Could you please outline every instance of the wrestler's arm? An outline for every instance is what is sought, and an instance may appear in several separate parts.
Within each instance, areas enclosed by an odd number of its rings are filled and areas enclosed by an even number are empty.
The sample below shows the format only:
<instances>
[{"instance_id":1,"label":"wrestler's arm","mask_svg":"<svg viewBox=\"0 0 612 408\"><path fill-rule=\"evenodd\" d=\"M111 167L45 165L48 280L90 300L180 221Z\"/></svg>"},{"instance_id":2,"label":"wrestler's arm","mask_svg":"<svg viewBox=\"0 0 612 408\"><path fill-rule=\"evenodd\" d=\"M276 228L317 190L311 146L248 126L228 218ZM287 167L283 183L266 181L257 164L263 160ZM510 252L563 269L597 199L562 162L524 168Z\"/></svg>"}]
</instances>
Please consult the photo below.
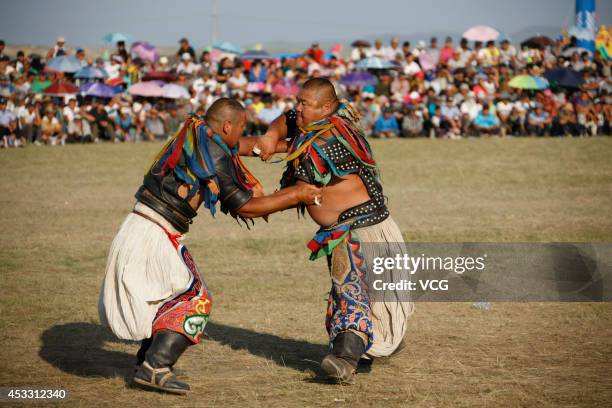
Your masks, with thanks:
<instances>
[{"instance_id":1,"label":"wrestler's arm","mask_svg":"<svg viewBox=\"0 0 612 408\"><path fill-rule=\"evenodd\" d=\"M285 188L267 196L261 197L254 197L247 201L242 207L237 210L238 215L247 218L253 218L265 216L275 212L294 207L300 203L310 205L315 203L315 198L322 196L321 189L309 184L305 184L298 186L293 186ZM320 198L317 200L320 202Z\"/></svg>"},{"instance_id":2,"label":"wrestler's arm","mask_svg":"<svg viewBox=\"0 0 612 408\"><path fill-rule=\"evenodd\" d=\"M270 124L266 132L263 136L259 137L256 143L256 146L260 151L259 155L262 160L268 160L277 150L279 141L285 140L288 132L285 113L283 113ZM287 143L284 144L285 149L280 152L286 152L288 147Z\"/></svg>"},{"instance_id":3,"label":"wrestler's arm","mask_svg":"<svg viewBox=\"0 0 612 408\"><path fill-rule=\"evenodd\" d=\"M263 136L260 137L250 136L248 137L241 137L239 144L239 154L242 156L254 156L253 149ZM276 147L274 153L281 153L286 152L288 148L288 144L286 140L282 139L276 143Z\"/></svg>"}]
</instances>

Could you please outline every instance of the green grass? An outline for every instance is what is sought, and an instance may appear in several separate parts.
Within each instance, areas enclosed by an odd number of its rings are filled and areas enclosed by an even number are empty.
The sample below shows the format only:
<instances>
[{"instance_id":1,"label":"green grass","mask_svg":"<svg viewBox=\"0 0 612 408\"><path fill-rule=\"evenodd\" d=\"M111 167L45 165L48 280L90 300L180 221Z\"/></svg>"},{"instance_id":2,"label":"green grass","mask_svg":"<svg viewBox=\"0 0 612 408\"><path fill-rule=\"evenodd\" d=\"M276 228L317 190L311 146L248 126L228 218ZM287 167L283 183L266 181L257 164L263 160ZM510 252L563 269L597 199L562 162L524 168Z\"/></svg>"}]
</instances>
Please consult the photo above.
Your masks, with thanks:
<instances>
[{"instance_id":1,"label":"green grass","mask_svg":"<svg viewBox=\"0 0 612 408\"><path fill-rule=\"evenodd\" d=\"M62 386L70 390L73 405L152 406L371 406L376 403L396 406L605 406L612 398L612 307L608 304L495 304L490 311L475 311L466 304L419 304L410 322L408 352L388 365L375 366L371 374L360 374L357 386L343 387L316 382L317 363L325 352L326 335L323 324L328 280L324 261L308 262L305 245L317 228L310 219L298 219L295 210L271 216L269 224L258 220L251 232L220 213L215 220L204 212L198 216L186 241L215 297L208 338L188 351L179 366L187 370L193 390L190 397L180 398L133 390L126 385L137 346L133 343L116 341L97 321L97 299L110 243L124 217L130 211L143 174L161 144L104 144L92 146L38 147L0 152L0 217L2 228L0 239L0 359L3 363L0 385ZM612 139L529 139L437 140L393 140L373 142L393 216L408 241L426 242L477 241L612 241ZM250 159L246 163L261 177L268 192L273 192L283 167Z\"/></svg>"}]
</instances>

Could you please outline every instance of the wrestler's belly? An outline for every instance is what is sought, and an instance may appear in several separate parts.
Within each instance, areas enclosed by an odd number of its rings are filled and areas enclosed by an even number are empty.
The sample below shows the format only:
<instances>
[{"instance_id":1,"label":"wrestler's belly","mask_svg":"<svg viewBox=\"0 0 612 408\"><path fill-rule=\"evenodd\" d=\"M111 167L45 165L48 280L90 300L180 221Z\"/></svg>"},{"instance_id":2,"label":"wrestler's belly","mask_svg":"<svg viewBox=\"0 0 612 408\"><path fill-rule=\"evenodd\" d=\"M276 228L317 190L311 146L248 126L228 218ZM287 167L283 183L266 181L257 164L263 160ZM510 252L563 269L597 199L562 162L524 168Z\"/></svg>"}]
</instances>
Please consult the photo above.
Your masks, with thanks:
<instances>
[{"instance_id":1,"label":"wrestler's belly","mask_svg":"<svg viewBox=\"0 0 612 408\"><path fill-rule=\"evenodd\" d=\"M307 207L308 213L315 222L320 225L326 227L335 223L341 213L350 208L368 201L370 198L363 183L358 175L349 175L341 178L334 178L329 184L322 189L322 201L321 206L311 205Z\"/></svg>"}]
</instances>

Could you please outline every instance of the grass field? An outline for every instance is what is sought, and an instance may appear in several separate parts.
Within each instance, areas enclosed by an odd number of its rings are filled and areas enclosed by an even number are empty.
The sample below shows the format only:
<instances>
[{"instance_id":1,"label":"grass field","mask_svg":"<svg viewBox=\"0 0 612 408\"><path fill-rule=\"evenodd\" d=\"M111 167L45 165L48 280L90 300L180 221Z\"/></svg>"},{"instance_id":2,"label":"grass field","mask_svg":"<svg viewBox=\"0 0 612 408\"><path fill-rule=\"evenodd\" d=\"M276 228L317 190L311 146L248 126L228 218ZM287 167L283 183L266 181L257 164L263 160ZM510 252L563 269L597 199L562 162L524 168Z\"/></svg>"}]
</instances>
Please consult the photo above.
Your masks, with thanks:
<instances>
[{"instance_id":1,"label":"grass field","mask_svg":"<svg viewBox=\"0 0 612 408\"><path fill-rule=\"evenodd\" d=\"M269 224L259 221L251 232L222 214L214 221L204 212L197 218L187 242L216 300L203 343L189 349L178 365L186 371L193 391L188 397L174 397L131 389L126 379L131 373L137 344L118 341L98 323L97 300L109 246L122 220L131 209L134 193L159 144L90 145L0 151L0 217L2 228L0 239L0 386L64 387L70 391L69 403L76 406L240 406L271 407L306 406L451 406L455 407L608 406L612 400L612 304L496 303L490 311L475 310L465 303L419 303L410 322L408 351L397 359L359 375L357 386L345 387L320 382L318 363L327 349L323 322L328 281L324 261L308 262L305 245L316 229L310 219L297 219L294 210L272 216ZM373 146L381 166L392 213L407 241L612 241L612 139L543 139L425 140L374 141ZM254 171L272 192L282 167L248 160Z\"/></svg>"}]
</instances>

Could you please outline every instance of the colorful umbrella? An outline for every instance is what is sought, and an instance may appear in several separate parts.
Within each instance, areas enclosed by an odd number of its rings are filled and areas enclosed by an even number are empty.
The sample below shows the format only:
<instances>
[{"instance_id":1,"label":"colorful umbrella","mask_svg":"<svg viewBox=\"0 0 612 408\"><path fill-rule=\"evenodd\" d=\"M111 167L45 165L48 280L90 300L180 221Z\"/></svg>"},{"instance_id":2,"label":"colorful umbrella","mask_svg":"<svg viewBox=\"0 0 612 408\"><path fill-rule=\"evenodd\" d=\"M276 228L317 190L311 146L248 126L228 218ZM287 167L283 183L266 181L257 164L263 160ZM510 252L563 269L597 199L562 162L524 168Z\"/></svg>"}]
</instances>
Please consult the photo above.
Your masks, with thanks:
<instances>
[{"instance_id":1,"label":"colorful umbrella","mask_svg":"<svg viewBox=\"0 0 612 408\"><path fill-rule=\"evenodd\" d=\"M81 65L77 58L63 55L52 59L46 62L45 69L47 71L53 71L58 72L73 73L81 69Z\"/></svg>"},{"instance_id":2,"label":"colorful umbrella","mask_svg":"<svg viewBox=\"0 0 612 408\"><path fill-rule=\"evenodd\" d=\"M217 49L224 52L234 54L241 54L245 51L242 48L236 45L229 42L222 42L218 43L214 43L213 48Z\"/></svg>"},{"instance_id":3,"label":"colorful umbrella","mask_svg":"<svg viewBox=\"0 0 612 408\"><path fill-rule=\"evenodd\" d=\"M565 88L578 88L585 84L581 74L573 69L565 68L557 68L546 72L542 75L551 83Z\"/></svg>"},{"instance_id":4,"label":"colorful umbrella","mask_svg":"<svg viewBox=\"0 0 612 408\"><path fill-rule=\"evenodd\" d=\"M548 88L549 84L547 80L541 77L536 77L529 75L517 75L509 82L509 86L514 88L532 90L540 90Z\"/></svg>"},{"instance_id":5,"label":"colorful umbrella","mask_svg":"<svg viewBox=\"0 0 612 408\"><path fill-rule=\"evenodd\" d=\"M521 46L534 49L543 49L548 46L551 46L555 44L554 40L546 36L539 35L537 36L531 37L521 43Z\"/></svg>"},{"instance_id":6,"label":"colorful umbrella","mask_svg":"<svg viewBox=\"0 0 612 408\"><path fill-rule=\"evenodd\" d=\"M285 78L284 80L280 80L275 83L272 89L273 93L282 97L293 96L298 95L300 87L294 82Z\"/></svg>"},{"instance_id":7,"label":"colorful umbrella","mask_svg":"<svg viewBox=\"0 0 612 408\"><path fill-rule=\"evenodd\" d=\"M187 89L185 87L175 84L167 84L162 87L163 97L174 99L189 99L191 96Z\"/></svg>"},{"instance_id":8,"label":"colorful umbrella","mask_svg":"<svg viewBox=\"0 0 612 408\"><path fill-rule=\"evenodd\" d=\"M155 62L159 59L159 55L155 47L151 44L147 42L135 42L131 48L131 52L139 57L144 60L149 60L147 61Z\"/></svg>"},{"instance_id":9,"label":"colorful umbrella","mask_svg":"<svg viewBox=\"0 0 612 408\"><path fill-rule=\"evenodd\" d=\"M128 88L128 91L131 95L147 97L163 97L164 95L162 88L157 81L146 81L137 83Z\"/></svg>"},{"instance_id":10,"label":"colorful umbrella","mask_svg":"<svg viewBox=\"0 0 612 408\"><path fill-rule=\"evenodd\" d=\"M93 96L103 98L111 98L117 94L122 92L123 90L119 88L111 86L101 83L89 83L81 86L80 88L81 92L88 96Z\"/></svg>"},{"instance_id":11,"label":"colorful umbrella","mask_svg":"<svg viewBox=\"0 0 612 408\"><path fill-rule=\"evenodd\" d=\"M435 70L437 65L437 61L435 59L432 55L425 52L421 52L419 55L419 62L421 66L422 69L426 71L431 70Z\"/></svg>"},{"instance_id":12,"label":"colorful umbrella","mask_svg":"<svg viewBox=\"0 0 612 408\"><path fill-rule=\"evenodd\" d=\"M265 60L271 59L275 58L268 53L268 52L261 50L249 50L240 56L241 59L246 60L256 60L254 59Z\"/></svg>"},{"instance_id":13,"label":"colorful umbrella","mask_svg":"<svg viewBox=\"0 0 612 408\"><path fill-rule=\"evenodd\" d=\"M362 87L368 85L374 85L378 83L377 77L367 72L354 72L346 75L341 78L340 82L348 87Z\"/></svg>"},{"instance_id":14,"label":"colorful umbrella","mask_svg":"<svg viewBox=\"0 0 612 408\"><path fill-rule=\"evenodd\" d=\"M381 59L377 57L369 57L371 58L366 58L359 61L355 66L356 68L367 69L396 69L400 67L386 60Z\"/></svg>"},{"instance_id":15,"label":"colorful umbrella","mask_svg":"<svg viewBox=\"0 0 612 408\"><path fill-rule=\"evenodd\" d=\"M103 41L108 44L114 44L120 41L127 42L129 38L125 35L121 33L108 33L103 37Z\"/></svg>"},{"instance_id":16,"label":"colorful umbrella","mask_svg":"<svg viewBox=\"0 0 612 408\"><path fill-rule=\"evenodd\" d=\"M88 66L81 69L74 74L75 78L90 79L104 79L108 77L108 75L104 69L99 68L92 66Z\"/></svg>"},{"instance_id":17,"label":"colorful umbrella","mask_svg":"<svg viewBox=\"0 0 612 408\"><path fill-rule=\"evenodd\" d=\"M146 73L143 78L144 81L159 80L167 82L172 82L175 78L175 77L172 73L164 71L149 71L151 72Z\"/></svg>"},{"instance_id":18,"label":"colorful umbrella","mask_svg":"<svg viewBox=\"0 0 612 408\"><path fill-rule=\"evenodd\" d=\"M463 34L463 38L468 39L466 40L485 42L497 39L499 35L498 31L491 27L483 25L478 25L470 28L465 32Z\"/></svg>"},{"instance_id":19,"label":"colorful umbrella","mask_svg":"<svg viewBox=\"0 0 612 408\"><path fill-rule=\"evenodd\" d=\"M589 54L589 58L592 54L591 51L585 48L579 47L571 47L562 52L563 57L570 57L575 53L581 54L585 52Z\"/></svg>"},{"instance_id":20,"label":"colorful umbrella","mask_svg":"<svg viewBox=\"0 0 612 408\"><path fill-rule=\"evenodd\" d=\"M62 82L57 82L57 81L52 84L44 89L43 93L48 95L59 96L67 95L71 94L75 94L79 92L79 88L75 86L68 83Z\"/></svg>"}]
</instances>

